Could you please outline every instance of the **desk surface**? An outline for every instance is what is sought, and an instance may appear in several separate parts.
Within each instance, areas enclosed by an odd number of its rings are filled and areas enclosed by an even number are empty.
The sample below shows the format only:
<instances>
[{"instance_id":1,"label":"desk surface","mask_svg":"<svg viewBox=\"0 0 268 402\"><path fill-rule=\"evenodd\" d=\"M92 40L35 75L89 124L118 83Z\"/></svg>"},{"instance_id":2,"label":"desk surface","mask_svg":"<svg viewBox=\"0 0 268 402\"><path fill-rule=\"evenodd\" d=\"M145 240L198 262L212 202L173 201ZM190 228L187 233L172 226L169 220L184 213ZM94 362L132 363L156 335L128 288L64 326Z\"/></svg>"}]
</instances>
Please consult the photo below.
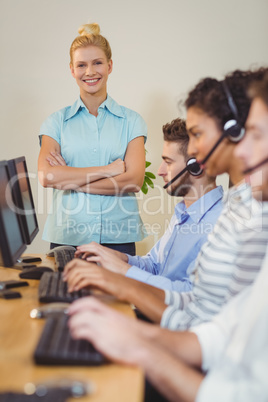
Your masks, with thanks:
<instances>
[{"instance_id":1,"label":"desk surface","mask_svg":"<svg viewBox=\"0 0 268 402\"><path fill-rule=\"evenodd\" d=\"M70 401L113 402L141 402L143 398L143 375L140 369L113 364L96 367L36 366L33 361L33 354L43 328L44 320L30 319L30 311L40 304L37 297L39 280L27 280L30 286L13 289L21 292L22 298L9 300L0 299L0 391L23 391L24 385L29 382L36 383L59 378L65 378L92 382L95 389L94 393L87 397L76 399L70 399ZM20 271L13 269L0 267L0 280L18 279ZM112 306L129 315L134 315L133 310L126 304L113 301ZM39 264L54 267L54 259L41 256L43 262Z\"/></svg>"}]
</instances>

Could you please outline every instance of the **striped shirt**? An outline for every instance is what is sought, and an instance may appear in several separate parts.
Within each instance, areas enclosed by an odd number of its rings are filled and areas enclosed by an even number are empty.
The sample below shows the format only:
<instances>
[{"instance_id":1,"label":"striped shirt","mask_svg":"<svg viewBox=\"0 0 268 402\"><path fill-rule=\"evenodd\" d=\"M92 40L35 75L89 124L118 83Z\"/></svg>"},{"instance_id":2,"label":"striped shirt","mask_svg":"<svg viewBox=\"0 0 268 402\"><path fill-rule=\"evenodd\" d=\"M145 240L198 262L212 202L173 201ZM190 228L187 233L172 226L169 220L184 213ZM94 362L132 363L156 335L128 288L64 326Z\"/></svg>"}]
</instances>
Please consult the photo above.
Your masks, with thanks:
<instances>
[{"instance_id":1,"label":"striped shirt","mask_svg":"<svg viewBox=\"0 0 268 402\"><path fill-rule=\"evenodd\" d=\"M227 192L223 200L224 204L223 210L212 232L208 237L208 241L202 247L195 264L195 279L192 291L180 293L172 291L165 291L165 302L168 306L162 315L161 326L173 329L184 330L209 320L220 311L224 304L246 287L252 284L258 273L265 255L268 239L268 203L259 203L252 196L250 187L244 183L236 187L234 187Z\"/></svg>"}]
</instances>

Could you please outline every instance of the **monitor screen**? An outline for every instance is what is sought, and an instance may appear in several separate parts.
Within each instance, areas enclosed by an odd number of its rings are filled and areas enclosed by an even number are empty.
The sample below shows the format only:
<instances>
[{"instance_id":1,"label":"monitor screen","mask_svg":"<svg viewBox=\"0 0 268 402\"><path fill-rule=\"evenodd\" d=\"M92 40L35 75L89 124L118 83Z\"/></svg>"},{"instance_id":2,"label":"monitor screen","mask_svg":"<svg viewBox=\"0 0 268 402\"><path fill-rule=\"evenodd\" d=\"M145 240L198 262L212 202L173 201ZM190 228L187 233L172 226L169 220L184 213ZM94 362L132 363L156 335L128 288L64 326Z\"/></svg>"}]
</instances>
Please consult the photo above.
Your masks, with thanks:
<instances>
[{"instance_id":1,"label":"monitor screen","mask_svg":"<svg viewBox=\"0 0 268 402\"><path fill-rule=\"evenodd\" d=\"M22 229L24 240L26 244L31 244L31 243L39 230L38 225L31 189L29 177L25 157L23 156L8 161L8 166L11 179L11 184L12 192L14 203L16 207L16 211L19 218L20 224Z\"/></svg>"},{"instance_id":2,"label":"monitor screen","mask_svg":"<svg viewBox=\"0 0 268 402\"><path fill-rule=\"evenodd\" d=\"M9 183L10 179L7 161L0 162L0 189L1 187L0 196L0 263L2 266L11 267L15 264L17 260L26 249L26 247L17 215L14 210L13 200Z\"/></svg>"}]
</instances>

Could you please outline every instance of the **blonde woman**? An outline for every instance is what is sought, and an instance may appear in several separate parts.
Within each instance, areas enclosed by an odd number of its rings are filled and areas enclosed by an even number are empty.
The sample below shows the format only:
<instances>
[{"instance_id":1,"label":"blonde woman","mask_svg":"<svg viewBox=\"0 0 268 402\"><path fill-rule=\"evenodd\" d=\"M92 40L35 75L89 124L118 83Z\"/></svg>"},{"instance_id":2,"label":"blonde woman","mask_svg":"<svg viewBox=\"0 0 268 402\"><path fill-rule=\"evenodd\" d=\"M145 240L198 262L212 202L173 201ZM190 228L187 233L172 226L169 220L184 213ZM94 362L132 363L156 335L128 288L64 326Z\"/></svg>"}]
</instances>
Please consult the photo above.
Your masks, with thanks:
<instances>
[{"instance_id":1,"label":"blonde woman","mask_svg":"<svg viewBox=\"0 0 268 402\"><path fill-rule=\"evenodd\" d=\"M80 90L80 96L72 106L68 106L54 113L45 120L40 129L40 138L41 148L38 161L39 180L43 186L53 188L53 204L44 229L43 239L51 242L51 248L60 245L71 245L76 246L93 241L132 255L135 255L135 241L142 240L145 236L134 193L139 191L143 183L145 167L145 155L144 144L147 134L146 124L139 114L117 103L107 94L107 80L113 68L112 54L109 42L100 33L99 24L86 24L79 28L79 36L74 39L70 49L70 70Z\"/></svg>"}]
</instances>

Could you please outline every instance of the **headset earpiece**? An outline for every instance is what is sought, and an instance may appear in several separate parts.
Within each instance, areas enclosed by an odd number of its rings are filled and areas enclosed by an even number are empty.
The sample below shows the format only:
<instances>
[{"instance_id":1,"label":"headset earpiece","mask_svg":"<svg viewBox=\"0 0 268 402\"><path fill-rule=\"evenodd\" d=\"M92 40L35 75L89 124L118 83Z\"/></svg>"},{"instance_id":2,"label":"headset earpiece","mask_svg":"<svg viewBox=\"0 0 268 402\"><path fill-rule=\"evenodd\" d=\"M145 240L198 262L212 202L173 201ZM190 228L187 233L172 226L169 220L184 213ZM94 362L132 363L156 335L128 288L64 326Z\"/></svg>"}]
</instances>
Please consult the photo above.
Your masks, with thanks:
<instances>
[{"instance_id":1,"label":"headset earpiece","mask_svg":"<svg viewBox=\"0 0 268 402\"><path fill-rule=\"evenodd\" d=\"M226 137L232 142L236 143L240 141L243 137L245 133L245 129L243 128L239 122L237 108L234 101L230 91L227 85L226 81L222 81L222 85L228 102L228 104L235 119L231 119L227 121L224 125L223 129Z\"/></svg>"},{"instance_id":2,"label":"headset earpiece","mask_svg":"<svg viewBox=\"0 0 268 402\"><path fill-rule=\"evenodd\" d=\"M201 167L197 162L195 158L190 158L187 162L186 164L187 170L192 176L198 176L202 174L203 173L203 169Z\"/></svg>"},{"instance_id":3,"label":"headset earpiece","mask_svg":"<svg viewBox=\"0 0 268 402\"><path fill-rule=\"evenodd\" d=\"M223 129L226 135L230 141L235 143L240 141L244 136L245 130L236 120L232 119L233 120L228 120L224 125Z\"/></svg>"},{"instance_id":4,"label":"headset earpiece","mask_svg":"<svg viewBox=\"0 0 268 402\"><path fill-rule=\"evenodd\" d=\"M174 177L167 183L162 187L165 189L169 186L186 172L187 172L193 176L198 176L202 174L203 172L203 171L200 165L196 160L195 158L191 158L186 162L186 166Z\"/></svg>"}]
</instances>

